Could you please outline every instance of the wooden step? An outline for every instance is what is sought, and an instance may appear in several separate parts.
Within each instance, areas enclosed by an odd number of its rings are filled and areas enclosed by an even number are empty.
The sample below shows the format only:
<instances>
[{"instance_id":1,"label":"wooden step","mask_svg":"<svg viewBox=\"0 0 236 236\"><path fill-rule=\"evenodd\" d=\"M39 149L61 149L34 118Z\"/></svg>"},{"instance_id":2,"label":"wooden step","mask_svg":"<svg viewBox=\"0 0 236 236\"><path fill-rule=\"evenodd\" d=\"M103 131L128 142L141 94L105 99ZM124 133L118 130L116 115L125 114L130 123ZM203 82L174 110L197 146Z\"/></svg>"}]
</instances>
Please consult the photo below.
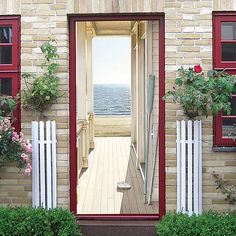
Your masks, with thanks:
<instances>
[{"instance_id":1,"label":"wooden step","mask_svg":"<svg viewBox=\"0 0 236 236\"><path fill-rule=\"evenodd\" d=\"M111 220L113 221L105 220L100 221L98 220L80 220L79 223L82 232L84 236L156 236L156 231L155 227L158 221L139 221L141 220L133 221L126 221Z\"/></svg>"}]
</instances>

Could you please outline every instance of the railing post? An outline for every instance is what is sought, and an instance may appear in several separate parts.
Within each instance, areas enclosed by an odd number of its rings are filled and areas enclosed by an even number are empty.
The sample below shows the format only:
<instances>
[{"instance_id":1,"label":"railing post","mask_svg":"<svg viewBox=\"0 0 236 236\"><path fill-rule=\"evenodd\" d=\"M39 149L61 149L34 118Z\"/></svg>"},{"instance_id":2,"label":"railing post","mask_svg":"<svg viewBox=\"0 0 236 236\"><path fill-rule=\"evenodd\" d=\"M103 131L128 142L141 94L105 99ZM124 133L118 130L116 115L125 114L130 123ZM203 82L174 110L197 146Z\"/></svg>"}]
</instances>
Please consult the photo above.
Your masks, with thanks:
<instances>
[{"instance_id":1,"label":"railing post","mask_svg":"<svg viewBox=\"0 0 236 236\"><path fill-rule=\"evenodd\" d=\"M83 122L82 120L82 136L81 134L82 138L82 154L83 168L87 168L88 166L88 150L87 146L88 148L87 141L87 133L88 123L85 119Z\"/></svg>"},{"instance_id":2,"label":"railing post","mask_svg":"<svg viewBox=\"0 0 236 236\"><path fill-rule=\"evenodd\" d=\"M90 132L89 136L90 138L90 143L89 147L90 149L94 149L94 114L95 113L91 112L89 114L89 122L90 130L89 128Z\"/></svg>"}]
</instances>

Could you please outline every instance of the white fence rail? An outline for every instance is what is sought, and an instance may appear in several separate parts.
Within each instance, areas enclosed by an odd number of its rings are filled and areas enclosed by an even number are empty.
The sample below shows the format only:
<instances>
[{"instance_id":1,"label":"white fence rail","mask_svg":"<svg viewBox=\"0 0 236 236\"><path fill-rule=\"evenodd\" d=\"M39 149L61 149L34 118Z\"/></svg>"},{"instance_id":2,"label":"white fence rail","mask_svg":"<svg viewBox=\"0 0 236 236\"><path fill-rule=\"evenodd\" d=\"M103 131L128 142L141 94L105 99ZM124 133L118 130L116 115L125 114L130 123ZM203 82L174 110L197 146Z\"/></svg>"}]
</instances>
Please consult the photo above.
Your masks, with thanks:
<instances>
[{"instance_id":1,"label":"white fence rail","mask_svg":"<svg viewBox=\"0 0 236 236\"><path fill-rule=\"evenodd\" d=\"M46 124L42 121L38 122L33 120L32 125L32 186L32 207L43 207L48 209L57 207L57 190L56 167L56 125L55 121L47 121Z\"/></svg>"},{"instance_id":2,"label":"white fence rail","mask_svg":"<svg viewBox=\"0 0 236 236\"><path fill-rule=\"evenodd\" d=\"M183 121L177 121L177 185L177 212L181 212L188 213L190 216L192 213L201 214L202 212L202 121Z\"/></svg>"}]
</instances>

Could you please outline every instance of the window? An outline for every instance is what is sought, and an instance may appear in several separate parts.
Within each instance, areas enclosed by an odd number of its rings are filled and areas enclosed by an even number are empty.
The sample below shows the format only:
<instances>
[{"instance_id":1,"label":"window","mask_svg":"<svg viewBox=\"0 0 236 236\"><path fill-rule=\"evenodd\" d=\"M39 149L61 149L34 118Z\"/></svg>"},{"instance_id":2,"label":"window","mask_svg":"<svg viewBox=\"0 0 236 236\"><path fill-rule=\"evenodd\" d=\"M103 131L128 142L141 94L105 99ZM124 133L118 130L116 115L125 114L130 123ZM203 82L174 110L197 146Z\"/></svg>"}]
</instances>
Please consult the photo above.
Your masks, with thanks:
<instances>
[{"instance_id":1,"label":"window","mask_svg":"<svg viewBox=\"0 0 236 236\"><path fill-rule=\"evenodd\" d=\"M213 48L213 66L215 70L220 70L225 69L227 73L236 75L236 14L230 13L213 13L213 41L214 39ZM236 94L233 94L230 100L232 108L231 115L224 114L222 111L214 120L214 146L236 146Z\"/></svg>"},{"instance_id":2,"label":"window","mask_svg":"<svg viewBox=\"0 0 236 236\"><path fill-rule=\"evenodd\" d=\"M0 17L0 95L16 96L19 91L20 87L20 18L16 16L9 17L7 16L5 17ZM14 123L15 127L19 132L20 126L20 105L14 114L16 119L15 125Z\"/></svg>"}]
</instances>

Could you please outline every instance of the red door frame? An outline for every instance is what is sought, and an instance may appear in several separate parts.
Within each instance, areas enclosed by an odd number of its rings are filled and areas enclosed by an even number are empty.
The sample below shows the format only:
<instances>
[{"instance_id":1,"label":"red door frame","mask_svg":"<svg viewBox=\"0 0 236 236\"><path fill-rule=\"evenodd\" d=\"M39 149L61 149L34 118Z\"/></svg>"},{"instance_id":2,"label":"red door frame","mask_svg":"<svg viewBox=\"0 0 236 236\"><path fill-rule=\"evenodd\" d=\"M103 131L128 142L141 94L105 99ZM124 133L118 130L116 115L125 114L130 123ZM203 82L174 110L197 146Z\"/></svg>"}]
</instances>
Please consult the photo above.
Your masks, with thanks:
<instances>
[{"instance_id":1,"label":"red door frame","mask_svg":"<svg viewBox=\"0 0 236 236\"><path fill-rule=\"evenodd\" d=\"M69 72L70 80L69 78L70 94L70 210L75 213L77 212L77 163L76 140L76 49L75 51L76 46L75 23L78 21L121 21L144 20L150 21L157 20L159 23L159 214L108 214L78 215L79 219L112 219L116 220L127 219L131 220L136 219L144 220L149 219L160 219L165 213L166 208L165 189L165 104L162 98L165 93L165 38L164 17L164 13L108 13L102 14L75 14L69 15L69 56L70 64Z\"/></svg>"}]
</instances>

